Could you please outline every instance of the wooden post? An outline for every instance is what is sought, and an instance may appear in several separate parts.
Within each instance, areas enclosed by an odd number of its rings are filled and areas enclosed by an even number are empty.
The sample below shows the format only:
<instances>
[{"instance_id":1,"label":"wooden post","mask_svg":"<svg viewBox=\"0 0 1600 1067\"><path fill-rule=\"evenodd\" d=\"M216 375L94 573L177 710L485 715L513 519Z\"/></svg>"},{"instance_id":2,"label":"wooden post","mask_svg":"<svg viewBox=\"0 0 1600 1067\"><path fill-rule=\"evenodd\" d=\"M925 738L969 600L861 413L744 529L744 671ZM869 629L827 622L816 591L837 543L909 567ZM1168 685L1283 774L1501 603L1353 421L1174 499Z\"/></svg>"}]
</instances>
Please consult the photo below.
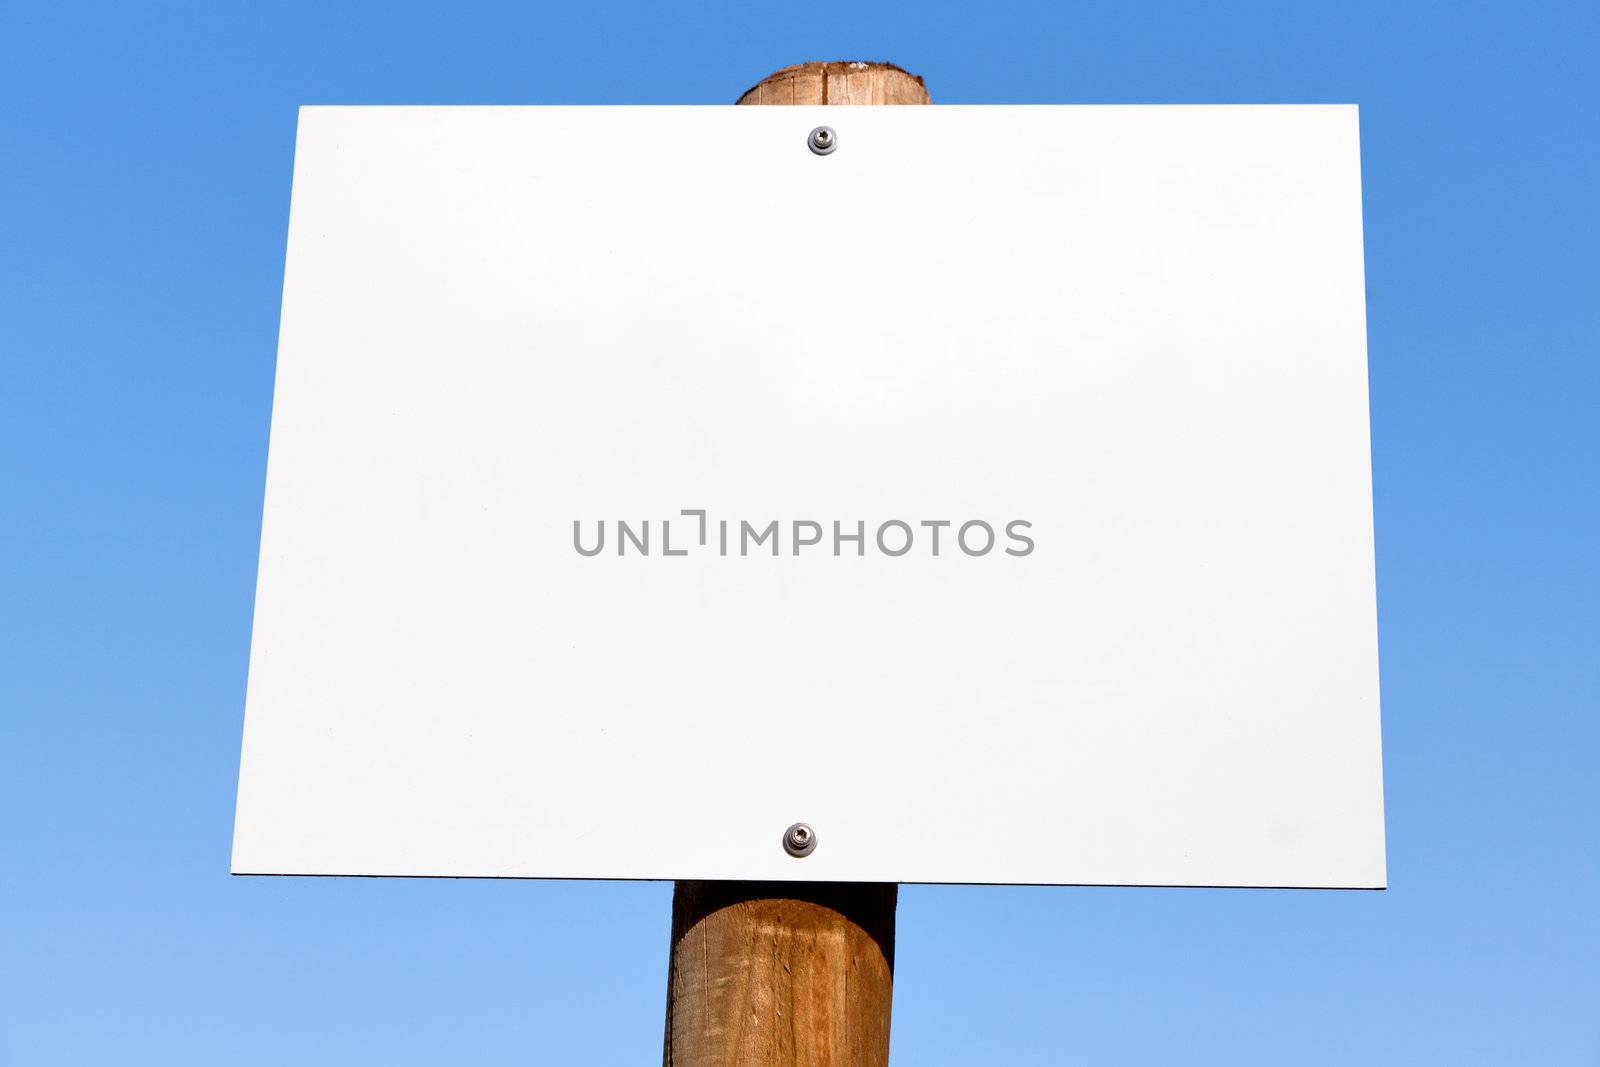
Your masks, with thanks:
<instances>
[{"instance_id":1,"label":"wooden post","mask_svg":"<svg viewBox=\"0 0 1600 1067\"><path fill-rule=\"evenodd\" d=\"M888 1061L897 886L890 884L680 881L675 886L663 1064L673 1067L885 1067ZM814 62L781 68L742 95L739 105L930 104L922 79L886 63Z\"/></svg>"},{"instance_id":2,"label":"wooden post","mask_svg":"<svg viewBox=\"0 0 1600 1067\"><path fill-rule=\"evenodd\" d=\"M922 78L891 64L875 62L836 62L801 63L780 69L744 93L736 102L741 105L919 105L932 103Z\"/></svg>"},{"instance_id":3,"label":"wooden post","mask_svg":"<svg viewBox=\"0 0 1600 1067\"><path fill-rule=\"evenodd\" d=\"M896 886L889 884L679 881L675 887L664 1058L667 1067L778 1067L883 1067L888 1063Z\"/></svg>"}]
</instances>

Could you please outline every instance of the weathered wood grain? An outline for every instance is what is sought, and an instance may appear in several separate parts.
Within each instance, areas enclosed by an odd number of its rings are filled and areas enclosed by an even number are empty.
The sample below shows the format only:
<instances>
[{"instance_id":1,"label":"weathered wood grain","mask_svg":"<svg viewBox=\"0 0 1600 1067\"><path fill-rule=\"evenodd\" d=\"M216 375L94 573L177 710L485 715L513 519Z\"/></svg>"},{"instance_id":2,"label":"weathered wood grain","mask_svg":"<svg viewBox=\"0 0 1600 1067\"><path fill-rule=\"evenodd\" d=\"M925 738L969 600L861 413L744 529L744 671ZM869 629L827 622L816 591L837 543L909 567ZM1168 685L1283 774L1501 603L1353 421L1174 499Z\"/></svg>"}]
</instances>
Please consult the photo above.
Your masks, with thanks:
<instances>
[{"instance_id":1,"label":"weathered wood grain","mask_svg":"<svg viewBox=\"0 0 1600 1067\"><path fill-rule=\"evenodd\" d=\"M896 885L819 883L678 882L675 890L664 1063L670 1067L782 1065L797 1067L882 1067L888 1063Z\"/></svg>"},{"instance_id":2,"label":"weathered wood grain","mask_svg":"<svg viewBox=\"0 0 1600 1067\"><path fill-rule=\"evenodd\" d=\"M932 103L922 78L887 62L809 62L786 67L770 75L742 95L736 103L747 105L916 105Z\"/></svg>"}]
</instances>

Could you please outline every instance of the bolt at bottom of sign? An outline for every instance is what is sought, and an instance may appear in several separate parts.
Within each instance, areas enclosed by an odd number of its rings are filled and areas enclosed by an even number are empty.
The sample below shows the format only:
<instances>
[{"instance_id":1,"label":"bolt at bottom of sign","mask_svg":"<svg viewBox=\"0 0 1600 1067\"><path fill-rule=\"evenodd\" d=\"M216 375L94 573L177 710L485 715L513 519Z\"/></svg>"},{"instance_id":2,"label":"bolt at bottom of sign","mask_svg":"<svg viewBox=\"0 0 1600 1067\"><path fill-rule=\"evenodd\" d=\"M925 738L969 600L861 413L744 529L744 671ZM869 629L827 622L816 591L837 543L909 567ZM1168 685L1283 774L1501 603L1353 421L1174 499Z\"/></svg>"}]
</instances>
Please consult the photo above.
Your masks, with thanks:
<instances>
[{"instance_id":1,"label":"bolt at bottom of sign","mask_svg":"<svg viewBox=\"0 0 1600 1067\"><path fill-rule=\"evenodd\" d=\"M792 825L785 831L783 839L783 846L790 855L798 858L802 858L810 854L816 848L817 836L812 827L805 823L797 823Z\"/></svg>"}]
</instances>

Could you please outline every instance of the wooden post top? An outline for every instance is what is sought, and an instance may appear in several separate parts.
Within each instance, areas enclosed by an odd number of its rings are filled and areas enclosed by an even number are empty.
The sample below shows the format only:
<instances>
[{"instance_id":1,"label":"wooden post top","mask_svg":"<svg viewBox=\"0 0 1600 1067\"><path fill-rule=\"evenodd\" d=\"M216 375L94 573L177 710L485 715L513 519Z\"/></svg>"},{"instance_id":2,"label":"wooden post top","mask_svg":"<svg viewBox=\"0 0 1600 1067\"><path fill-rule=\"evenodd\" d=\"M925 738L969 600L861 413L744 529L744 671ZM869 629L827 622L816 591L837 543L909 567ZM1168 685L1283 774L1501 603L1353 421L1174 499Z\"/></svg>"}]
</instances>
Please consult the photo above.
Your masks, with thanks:
<instances>
[{"instance_id":1,"label":"wooden post top","mask_svg":"<svg viewBox=\"0 0 1600 1067\"><path fill-rule=\"evenodd\" d=\"M923 105L932 103L923 79L893 64L880 62L832 61L802 63L785 67L769 75L736 100L740 105Z\"/></svg>"}]
</instances>

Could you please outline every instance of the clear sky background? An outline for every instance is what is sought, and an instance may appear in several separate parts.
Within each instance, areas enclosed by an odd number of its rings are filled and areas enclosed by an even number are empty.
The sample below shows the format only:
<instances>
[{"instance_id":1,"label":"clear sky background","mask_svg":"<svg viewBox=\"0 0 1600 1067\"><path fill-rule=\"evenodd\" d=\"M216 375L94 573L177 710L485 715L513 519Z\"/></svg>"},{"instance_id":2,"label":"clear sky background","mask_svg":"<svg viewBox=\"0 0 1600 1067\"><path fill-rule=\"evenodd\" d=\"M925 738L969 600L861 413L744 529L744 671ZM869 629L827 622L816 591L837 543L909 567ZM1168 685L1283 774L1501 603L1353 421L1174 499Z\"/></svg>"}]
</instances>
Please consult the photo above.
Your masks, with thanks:
<instances>
[{"instance_id":1,"label":"clear sky background","mask_svg":"<svg viewBox=\"0 0 1600 1067\"><path fill-rule=\"evenodd\" d=\"M991 2L876 4L148 3L0 2L0 1064L634 1064L659 1062L671 885L332 879L235 879L227 875L297 106L303 103L723 103L780 65L813 58L890 59L924 75L940 102L1357 102L1362 114L1390 885L1388 892L906 887L900 901L894 1043L896 1064L1600 1064L1600 375L1597 371L1600 5L1487 3L1189 4Z\"/></svg>"}]
</instances>

